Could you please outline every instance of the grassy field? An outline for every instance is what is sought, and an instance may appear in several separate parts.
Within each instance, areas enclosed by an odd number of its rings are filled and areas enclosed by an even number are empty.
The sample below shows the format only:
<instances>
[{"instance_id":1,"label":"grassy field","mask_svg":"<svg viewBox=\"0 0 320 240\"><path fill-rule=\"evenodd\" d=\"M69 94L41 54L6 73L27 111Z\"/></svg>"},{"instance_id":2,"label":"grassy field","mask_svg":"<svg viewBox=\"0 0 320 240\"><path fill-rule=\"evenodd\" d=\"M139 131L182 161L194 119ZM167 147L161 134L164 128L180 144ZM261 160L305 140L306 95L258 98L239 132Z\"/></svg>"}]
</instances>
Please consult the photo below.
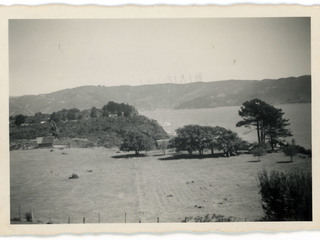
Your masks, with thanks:
<instances>
[{"instance_id":1,"label":"grassy field","mask_svg":"<svg viewBox=\"0 0 320 240\"><path fill-rule=\"evenodd\" d=\"M163 155L159 152L150 152L147 156L135 157L128 154L102 148L72 148L63 150L55 149L51 151L47 149L23 150L11 151L10 167L11 197L11 218L19 217L19 205L22 219L25 212L32 210L35 222L44 223L67 223L69 218L71 223L82 223L84 216L87 223L98 223L100 214L100 223L115 223L130 222L136 223L156 222L158 217L160 222L180 222L187 217L205 216L207 214L220 214L226 217L233 216L238 221L256 221L263 216L258 189L257 173L264 169L269 171L274 169L286 172L294 170L311 172L311 158L297 155L292 163L281 153L274 153L263 156L260 163L251 155L241 155L237 157L179 158L169 154ZM78 175L79 179L68 179L74 173Z\"/></svg>"}]
</instances>

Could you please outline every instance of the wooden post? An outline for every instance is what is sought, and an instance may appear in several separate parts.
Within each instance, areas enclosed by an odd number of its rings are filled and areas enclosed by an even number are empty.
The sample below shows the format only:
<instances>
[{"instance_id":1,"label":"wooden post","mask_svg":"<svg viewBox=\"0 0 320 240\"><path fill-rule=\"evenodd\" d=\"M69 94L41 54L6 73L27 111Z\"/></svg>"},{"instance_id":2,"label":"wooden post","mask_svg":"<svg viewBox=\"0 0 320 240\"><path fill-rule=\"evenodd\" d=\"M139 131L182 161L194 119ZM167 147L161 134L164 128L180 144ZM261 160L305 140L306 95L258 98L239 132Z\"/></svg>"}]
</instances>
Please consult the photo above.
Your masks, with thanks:
<instances>
[{"instance_id":1,"label":"wooden post","mask_svg":"<svg viewBox=\"0 0 320 240\"><path fill-rule=\"evenodd\" d=\"M31 222L35 221L34 220L33 212L31 208L31 212L30 210L31 214Z\"/></svg>"},{"instance_id":2,"label":"wooden post","mask_svg":"<svg viewBox=\"0 0 320 240\"><path fill-rule=\"evenodd\" d=\"M125 213L125 224L126 222L126 211Z\"/></svg>"},{"instance_id":3,"label":"wooden post","mask_svg":"<svg viewBox=\"0 0 320 240\"><path fill-rule=\"evenodd\" d=\"M157 223L159 223L159 217L157 217Z\"/></svg>"},{"instance_id":4,"label":"wooden post","mask_svg":"<svg viewBox=\"0 0 320 240\"><path fill-rule=\"evenodd\" d=\"M83 217L83 222L85 225L85 217Z\"/></svg>"},{"instance_id":5,"label":"wooden post","mask_svg":"<svg viewBox=\"0 0 320 240\"><path fill-rule=\"evenodd\" d=\"M68 224L70 224L70 217L68 217Z\"/></svg>"},{"instance_id":6,"label":"wooden post","mask_svg":"<svg viewBox=\"0 0 320 240\"><path fill-rule=\"evenodd\" d=\"M98 213L98 223L100 223L100 213Z\"/></svg>"},{"instance_id":7,"label":"wooden post","mask_svg":"<svg viewBox=\"0 0 320 240\"><path fill-rule=\"evenodd\" d=\"M141 219L139 219L139 223L141 223Z\"/></svg>"},{"instance_id":8,"label":"wooden post","mask_svg":"<svg viewBox=\"0 0 320 240\"><path fill-rule=\"evenodd\" d=\"M19 221L21 221L21 206L19 202Z\"/></svg>"}]
</instances>

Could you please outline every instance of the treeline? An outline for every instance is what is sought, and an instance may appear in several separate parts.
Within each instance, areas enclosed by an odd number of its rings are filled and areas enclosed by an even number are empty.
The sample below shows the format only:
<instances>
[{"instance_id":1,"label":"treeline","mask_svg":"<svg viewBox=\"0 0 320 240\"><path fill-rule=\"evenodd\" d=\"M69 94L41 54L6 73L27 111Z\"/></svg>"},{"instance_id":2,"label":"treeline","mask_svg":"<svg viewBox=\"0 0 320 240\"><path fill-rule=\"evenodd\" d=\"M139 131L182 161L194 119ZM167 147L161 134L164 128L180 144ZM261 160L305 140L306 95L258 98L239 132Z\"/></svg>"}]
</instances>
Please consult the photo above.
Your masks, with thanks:
<instances>
[{"instance_id":1,"label":"treeline","mask_svg":"<svg viewBox=\"0 0 320 240\"><path fill-rule=\"evenodd\" d=\"M151 120L144 116L139 115L135 107L122 103L109 102L100 109L93 107L89 110L85 110L81 111L75 108L71 109L65 109L49 114L36 113L34 116L24 116L18 115L14 117L10 117L10 141L21 139L33 139L44 136L53 135L58 138L84 138L88 139L98 146L112 147L121 145L125 136L131 131L136 131L147 137L150 141L154 142L159 139L168 138L167 134L159 124L155 120Z\"/></svg>"},{"instance_id":2,"label":"treeline","mask_svg":"<svg viewBox=\"0 0 320 240\"><path fill-rule=\"evenodd\" d=\"M257 132L257 144L251 146L240 138L236 133L219 126L213 127L207 126L191 125L185 126L176 130L177 136L171 140L169 145L179 151L187 151L191 156L194 151L198 151L201 156L205 149L210 149L213 155L214 148L215 149L223 151L226 156L237 155L237 150L251 150L258 157L262 156L268 148L267 142L273 152L276 146L284 146L287 137L292 136L291 131L286 127L290 125L288 119L283 118L284 113L281 108L277 108L259 99L252 99L252 100L244 102L239 111L239 114L242 118L242 120L236 123L236 127L240 127L244 126L248 128L254 128Z\"/></svg>"},{"instance_id":3,"label":"treeline","mask_svg":"<svg viewBox=\"0 0 320 240\"><path fill-rule=\"evenodd\" d=\"M121 103L116 103L112 101L110 101L100 109L95 107L93 107L89 110L85 110L81 111L79 109L75 108L69 109L70 110L64 109L62 110L57 112L53 112L50 116L50 120L51 120L57 123L57 122L70 120L77 120L93 118L108 117L126 117L138 115L138 112L135 107L127 104Z\"/></svg>"},{"instance_id":4,"label":"treeline","mask_svg":"<svg viewBox=\"0 0 320 240\"><path fill-rule=\"evenodd\" d=\"M57 123L61 121L76 120L86 119L91 118L98 118L102 116L105 117L119 117L121 116L126 117L138 115L138 112L135 107L127 104L121 103L117 103L110 101L100 109L95 107L88 109L80 111L80 110L76 108L68 109L63 109L59 111L55 112L51 114L46 114L39 112L32 116L29 116L20 114L16 116L10 116L9 119L11 125L13 124L19 126L23 124L31 124L40 123L43 121L49 121L47 120L53 121Z\"/></svg>"},{"instance_id":5,"label":"treeline","mask_svg":"<svg viewBox=\"0 0 320 240\"><path fill-rule=\"evenodd\" d=\"M236 133L219 126L214 127L206 126L192 125L188 125L176 130L177 136L170 140L169 147L174 147L178 151L187 151L191 156L194 151L198 151L200 155L203 155L204 150L206 149L210 150L213 156L215 149L222 151L228 157L232 155L237 155L239 150L248 150L249 146L249 143L241 139Z\"/></svg>"}]
</instances>

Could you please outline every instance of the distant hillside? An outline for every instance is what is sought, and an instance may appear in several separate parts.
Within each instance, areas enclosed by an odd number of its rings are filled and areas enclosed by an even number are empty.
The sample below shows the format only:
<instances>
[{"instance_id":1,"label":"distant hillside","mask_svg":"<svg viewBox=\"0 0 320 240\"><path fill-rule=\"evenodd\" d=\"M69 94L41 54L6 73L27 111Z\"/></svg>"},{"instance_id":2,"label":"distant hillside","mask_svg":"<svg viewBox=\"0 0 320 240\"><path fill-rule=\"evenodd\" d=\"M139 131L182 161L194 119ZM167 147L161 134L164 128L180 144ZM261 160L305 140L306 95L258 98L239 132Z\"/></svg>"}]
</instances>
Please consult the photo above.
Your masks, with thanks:
<instances>
[{"instance_id":1,"label":"distant hillside","mask_svg":"<svg viewBox=\"0 0 320 240\"><path fill-rule=\"evenodd\" d=\"M224 106L236 106L240 105L245 101L254 98L259 98L271 104L300 103L311 102L311 76L307 76L284 78L275 80L269 79L259 81L257 80L233 80L214 82L200 82L184 84L171 84L173 83L137 86L117 86L113 87L97 86L86 86L63 90L47 94L35 95L29 95L18 97L10 97L10 115L24 114L25 115L34 115L36 112L49 113L63 109L77 108L81 110L88 109L94 106L100 108L109 101L124 102L134 106L139 110L174 109L209 108Z\"/></svg>"}]
</instances>

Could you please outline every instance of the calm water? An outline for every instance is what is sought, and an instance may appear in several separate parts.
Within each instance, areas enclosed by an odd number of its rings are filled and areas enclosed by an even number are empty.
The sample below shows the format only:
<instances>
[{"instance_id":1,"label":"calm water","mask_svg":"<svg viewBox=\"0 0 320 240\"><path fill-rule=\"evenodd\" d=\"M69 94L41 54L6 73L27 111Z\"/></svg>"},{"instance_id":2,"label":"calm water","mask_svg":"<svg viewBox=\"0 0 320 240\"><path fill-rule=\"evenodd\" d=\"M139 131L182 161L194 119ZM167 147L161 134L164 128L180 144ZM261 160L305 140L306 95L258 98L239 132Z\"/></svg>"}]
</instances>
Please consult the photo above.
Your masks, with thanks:
<instances>
[{"instance_id":1,"label":"calm water","mask_svg":"<svg viewBox=\"0 0 320 240\"><path fill-rule=\"evenodd\" d=\"M241 119L238 114L239 107L220 107L222 108L204 109L180 110L166 110L146 111L142 111L141 114L146 116L149 118L157 120L160 125L170 134L175 134L176 129L185 125L191 124L195 124L213 126L220 126L236 132L245 140L252 142L257 141L256 132L254 129L249 129L244 127L238 128L234 125ZM308 104L289 104L276 106L277 108L281 108L284 112L284 118L288 119L291 124L289 127L291 129L297 144L301 145L307 148L311 148L311 104L307 103Z\"/></svg>"}]
</instances>

